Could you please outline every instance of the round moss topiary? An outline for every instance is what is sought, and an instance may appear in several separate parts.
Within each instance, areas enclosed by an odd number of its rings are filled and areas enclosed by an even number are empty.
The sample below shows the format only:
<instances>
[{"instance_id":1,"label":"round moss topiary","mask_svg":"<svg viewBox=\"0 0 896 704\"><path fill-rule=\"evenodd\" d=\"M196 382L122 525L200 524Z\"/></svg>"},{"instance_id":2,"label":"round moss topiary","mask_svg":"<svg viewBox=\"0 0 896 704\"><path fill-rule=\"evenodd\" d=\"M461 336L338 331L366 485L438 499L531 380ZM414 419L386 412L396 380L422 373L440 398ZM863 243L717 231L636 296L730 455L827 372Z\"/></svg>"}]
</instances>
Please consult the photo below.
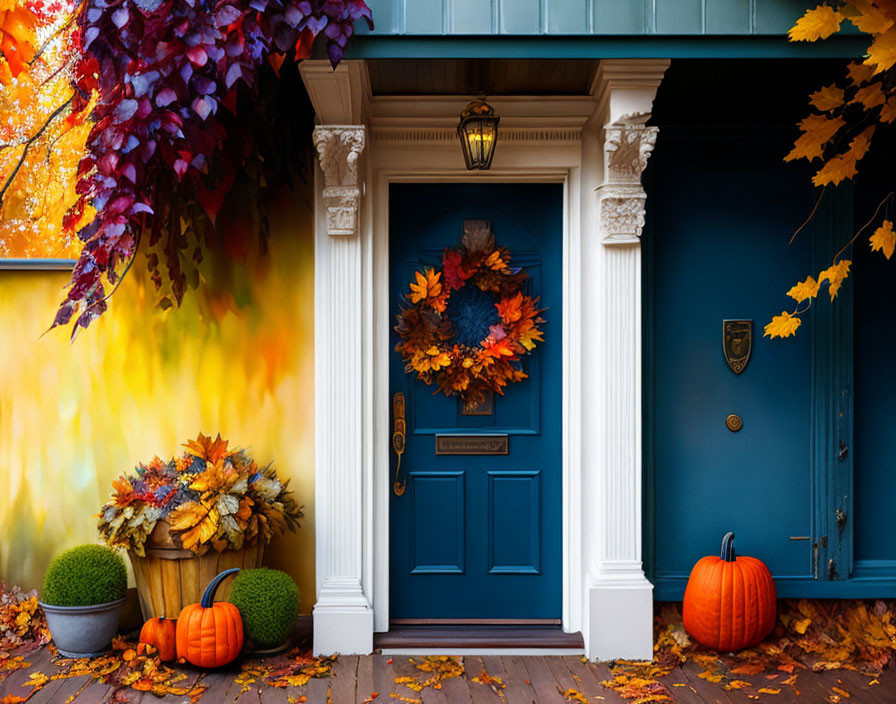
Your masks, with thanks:
<instances>
[{"instance_id":1,"label":"round moss topiary","mask_svg":"<svg viewBox=\"0 0 896 704\"><path fill-rule=\"evenodd\" d=\"M257 648L264 649L277 647L286 641L294 627L299 609L300 592L293 579L284 572L267 568L241 570L233 582L230 596L230 600L238 609L242 617L245 633Z\"/></svg>"},{"instance_id":2,"label":"round moss topiary","mask_svg":"<svg viewBox=\"0 0 896 704\"><path fill-rule=\"evenodd\" d=\"M82 545L63 552L52 561L46 573L42 595L42 600L45 604L57 606L88 606L109 603L125 597L127 588L127 573L124 561L117 553L107 547L96 545Z\"/></svg>"}]
</instances>

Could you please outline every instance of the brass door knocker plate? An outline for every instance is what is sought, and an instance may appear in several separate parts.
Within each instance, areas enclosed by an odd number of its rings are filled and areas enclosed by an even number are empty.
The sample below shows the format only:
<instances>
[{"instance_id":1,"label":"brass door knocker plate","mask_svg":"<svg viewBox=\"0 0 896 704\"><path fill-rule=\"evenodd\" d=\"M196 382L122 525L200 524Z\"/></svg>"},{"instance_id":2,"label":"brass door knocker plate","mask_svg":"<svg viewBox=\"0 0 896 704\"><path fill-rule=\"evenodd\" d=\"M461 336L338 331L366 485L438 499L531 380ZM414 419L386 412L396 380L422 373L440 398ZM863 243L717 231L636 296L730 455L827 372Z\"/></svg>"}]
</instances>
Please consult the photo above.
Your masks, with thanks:
<instances>
[{"instance_id":1,"label":"brass door knocker plate","mask_svg":"<svg viewBox=\"0 0 896 704\"><path fill-rule=\"evenodd\" d=\"M393 400L393 426L392 445L397 457L396 471L393 486L393 490L396 496L401 496L405 493L406 485L406 481L400 481L400 468L402 456L405 450L406 436L405 403L404 393L399 392L394 395Z\"/></svg>"},{"instance_id":2,"label":"brass door knocker plate","mask_svg":"<svg viewBox=\"0 0 896 704\"><path fill-rule=\"evenodd\" d=\"M735 374L740 374L748 364L751 355L753 320L723 320L723 352L727 363Z\"/></svg>"}]
</instances>

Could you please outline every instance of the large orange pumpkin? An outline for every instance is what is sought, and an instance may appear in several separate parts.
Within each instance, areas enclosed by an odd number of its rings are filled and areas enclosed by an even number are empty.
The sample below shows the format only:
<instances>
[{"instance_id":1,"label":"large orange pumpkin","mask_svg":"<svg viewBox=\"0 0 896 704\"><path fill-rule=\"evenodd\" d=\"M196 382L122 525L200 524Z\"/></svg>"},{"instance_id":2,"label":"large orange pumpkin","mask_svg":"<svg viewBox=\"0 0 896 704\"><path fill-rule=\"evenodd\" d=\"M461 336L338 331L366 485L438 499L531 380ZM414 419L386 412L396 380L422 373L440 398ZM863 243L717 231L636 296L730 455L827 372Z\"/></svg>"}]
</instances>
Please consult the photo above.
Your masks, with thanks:
<instances>
[{"instance_id":1,"label":"large orange pumpkin","mask_svg":"<svg viewBox=\"0 0 896 704\"><path fill-rule=\"evenodd\" d=\"M206 668L220 667L234 660L239 654L243 645L243 627L240 614L236 606L229 602L214 602L215 592L222 581L230 575L238 572L240 568L232 568L222 572L212 579L206 589L200 602L184 606L177 620L176 633L176 648L178 658L183 658L194 665Z\"/></svg>"},{"instance_id":2,"label":"large orange pumpkin","mask_svg":"<svg viewBox=\"0 0 896 704\"><path fill-rule=\"evenodd\" d=\"M158 651L161 662L175 660L176 652L175 620L154 617L145 622L140 632L139 642L154 646Z\"/></svg>"},{"instance_id":3,"label":"large orange pumpkin","mask_svg":"<svg viewBox=\"0 0 896 704\"><path fill-rule=\"evenodd\" d=\"M701 558L693 568L686 587L683 606L683 623L687 632L702 645L720 651L735 651L754 646L762 641L774 628L776 620L776 590L771 574L763 562L753 557L736 556L733 545L734 534L730 532L723 537L721 557L709 556Z\"/></svg>"}]
</instances>

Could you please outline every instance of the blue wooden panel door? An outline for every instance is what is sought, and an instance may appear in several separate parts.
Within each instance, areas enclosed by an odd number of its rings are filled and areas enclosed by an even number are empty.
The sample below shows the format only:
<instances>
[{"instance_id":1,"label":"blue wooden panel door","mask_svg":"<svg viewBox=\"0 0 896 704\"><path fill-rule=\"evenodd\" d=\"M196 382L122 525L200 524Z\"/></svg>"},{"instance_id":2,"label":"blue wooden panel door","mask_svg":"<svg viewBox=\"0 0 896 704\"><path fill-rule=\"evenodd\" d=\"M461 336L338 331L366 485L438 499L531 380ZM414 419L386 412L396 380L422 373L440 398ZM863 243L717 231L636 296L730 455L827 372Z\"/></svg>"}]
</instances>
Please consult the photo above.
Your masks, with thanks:
<instances>
[{"instance_id":1,"label":"blue wooden panel door","mask_svg":"<svg viewBox=\"0 0 896 704\"><path fill-rule=\"evenodd\" d=\"M762 336L763 325L788 302L782 293L813 270L811 230L788 247L786 242L812 207L812 192L805 172L780 163L790 135L677 130L670 128L659 137L652 167L648 272L652 285L647 304L653 396L645 410L655 445L650 449L655 471L655 573L658 599L681 599L690 568L702 555L717 554L723 533L735 531L737 552L761 558L769 567L784 594L788 583L813 579L812 540L813 531L811 506L813 479L810 446L812 338L809 324L794 338L772 341ZM727 365L723 355L722 327L724 318L753 320L753 353L744 371L737 376ZM739 414L744 426L733 433L725 425L728 414Z\"/></svg>"},{"instance_id":2,"label":"blue wooden panel door","mask_svg":"<svg viewBox=\"0 0 896 704\"><path fill-rule=\"evenodd\" d=\"M396 619L558 619L561 615L561 363L562 185L554 184L393 184L390 189L390 305L394 320L416 270L439 265L444 248L459 244L464 220L488 220L499 245L511 249L513 266L523 266L530 275L526 285L546 309L545 339L523 363L529 378L508 388L504 396L496 395L492 415L463 415L457 397L448 398L406 373L399 353L393 350L398 338L393 330L390 370L391 391L406 397L407 439L400 470L408 480L403 496L392 494L390 510L390 617ZM452 456L435 454L436 434L507 434L509 454ZM391 469L396 472L396 456L392 452Z\"/></svg>"}]
</instances>

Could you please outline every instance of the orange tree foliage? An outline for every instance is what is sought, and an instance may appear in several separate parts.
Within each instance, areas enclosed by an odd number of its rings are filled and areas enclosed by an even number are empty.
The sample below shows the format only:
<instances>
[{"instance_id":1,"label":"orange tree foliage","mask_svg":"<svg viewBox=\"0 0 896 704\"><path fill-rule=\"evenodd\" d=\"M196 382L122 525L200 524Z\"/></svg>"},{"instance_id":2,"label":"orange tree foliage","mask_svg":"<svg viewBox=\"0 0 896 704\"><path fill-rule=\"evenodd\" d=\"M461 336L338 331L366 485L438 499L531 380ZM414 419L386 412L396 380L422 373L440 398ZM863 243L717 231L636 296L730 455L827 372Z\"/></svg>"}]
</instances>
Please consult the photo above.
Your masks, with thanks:
<instances>
[{"instance_id":1,"label":"orange tree foliage","mask_svg":"<svg viewBox=\"0 0 896 704\"><path fill-rule=\"evenodd\" d=\"M81 246L76 236L64 227L65 215L78 199L75 189L78 164L83 155L90 124L85 120L89 106L77 112L72 111L72 68L77 58L75 29L71 20L74 6L66 3L33 2L24 4L18 0L0 0L0 257L19 258L76 258Z\"/></svg>"},{"instance_id":2,"label":"orange tree foliage","mask_svg":"<svg viewBox=\"0 0 896 704\"><path fill-rule=\"evenodd\" d=\"M803 159L819 164L812 183L824 189L854 178L858 172L858 164L870 149L876 134L896 122L896 0L828 0L805 13L790 30L789 40L813 42L838 33L848 22L871 37L865 60L848 64L843 79L819 89L810 96L811 113L799 124L801 134L784 161ZM793 312L783 311L765 326L765 335L772 338L793 336L801 324L801 316L818 296L822 285L827 281L829 297L833 301L849 273L852 261L840 256L872 225L878 225L870 234L869 245L873 251L881 251L888 260L896 248L896 235L892 220L878 219L881 209L895 194L890 193L880 204L870 219L837 254L829 267L793 286L786 294L796 301Z\"/></svg>"}]
</instances>

